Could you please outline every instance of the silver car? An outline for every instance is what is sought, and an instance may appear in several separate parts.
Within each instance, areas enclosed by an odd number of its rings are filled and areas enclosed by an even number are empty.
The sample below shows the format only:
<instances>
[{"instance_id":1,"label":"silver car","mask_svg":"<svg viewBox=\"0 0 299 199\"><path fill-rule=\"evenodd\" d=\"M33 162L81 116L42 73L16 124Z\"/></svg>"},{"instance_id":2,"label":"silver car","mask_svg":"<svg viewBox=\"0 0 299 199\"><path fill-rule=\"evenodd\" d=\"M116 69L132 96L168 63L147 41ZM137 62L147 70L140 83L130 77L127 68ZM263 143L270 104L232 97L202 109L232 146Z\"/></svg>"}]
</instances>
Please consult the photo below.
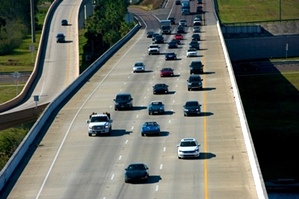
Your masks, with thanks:
<instances>
[{"instance_id":1,"label":"silver car","mask_svg":"<svg viewBox=\"0 0 299 199\"><path fill-rule=\"evenodd\" d=\"M136 62L133 66L133 73L140 72L144 72L145 71L145 67L144 63L140 62Z\"/></svg>"}]
</instances>

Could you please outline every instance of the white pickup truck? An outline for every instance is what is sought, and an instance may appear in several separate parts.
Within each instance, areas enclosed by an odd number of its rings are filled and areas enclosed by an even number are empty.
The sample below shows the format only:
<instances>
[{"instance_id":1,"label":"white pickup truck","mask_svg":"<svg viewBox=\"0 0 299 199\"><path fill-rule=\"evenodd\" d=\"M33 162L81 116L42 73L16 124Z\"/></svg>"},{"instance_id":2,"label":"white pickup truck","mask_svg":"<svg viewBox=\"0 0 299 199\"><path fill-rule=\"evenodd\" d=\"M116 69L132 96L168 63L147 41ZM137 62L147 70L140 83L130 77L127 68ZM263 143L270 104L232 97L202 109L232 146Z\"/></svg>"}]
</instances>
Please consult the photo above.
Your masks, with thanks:
<instances>
[{"instance_id":1,"label":"white pickup truck","mask_svg":"<svg viewBox=\"0 0 299 199\"><path fill-rule=\"evenodd\" d=\"M148 54L151 55L156 54L160 54L160 46L156 44L151 44L148 48Z\"/></svg>"},{"instance_id":2,"label":"white pickup truck","mask_svg":"<svg viewBox=\"0 0 299 199\"><path fill-rule=\"evenodd\" d=\"M112 130L112 124L113 120L111 119L110 118L110 113L106 113L100 114L95 113L95 114L90 115L90 119L88 121L87 119L88 127L88 135L91 136L95 135L97 136L101 134L106 135L110 135L110 134Z\"/></svg>"}]
</instances>

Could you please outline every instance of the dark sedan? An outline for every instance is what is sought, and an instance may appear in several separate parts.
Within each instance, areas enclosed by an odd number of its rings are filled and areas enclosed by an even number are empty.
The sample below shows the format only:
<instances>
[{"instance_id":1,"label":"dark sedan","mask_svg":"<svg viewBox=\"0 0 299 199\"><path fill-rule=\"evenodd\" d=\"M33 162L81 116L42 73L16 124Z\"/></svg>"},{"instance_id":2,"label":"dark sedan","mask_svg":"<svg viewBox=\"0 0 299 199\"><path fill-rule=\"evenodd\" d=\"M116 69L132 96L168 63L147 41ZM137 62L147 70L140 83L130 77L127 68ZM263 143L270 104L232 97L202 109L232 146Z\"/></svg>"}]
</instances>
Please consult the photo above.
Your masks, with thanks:
<instances>
[{"instance_id":1,"label":"dark sedan","mask_svg":"<svg viewBox=\"0 0 299 199\"><path fill-rule=\"evenodd\" d=\"M201 115L201 106L198 101L187 101L183 107L184 109L183 108L184 112L184 116L195 115Z\"/></svg>"},{"instance_id":2,"label":"dark sedan","mask_svg":"<svg viewBox=\"0 0 299 199\"><path fill-rule=\"evenodd\" d=\"M146 122L142 125L141 132L141 136L152 135L160 135L160 126L157 122L153 121L154 122Z\"/></svg>"},{"instance_id":3,"label":"dark sedan","mask_svg":"<svg viewBox=\"0 0 299 199\"><path fill-rule=\"evenodd\" d=\"M173 41L171 41L170 43L169 41L168 48L169 49L179 48L178 47L178 46L177 42Z\"/></svg>"},{"instance_id":4,"label":"dark sedan","mask_svg":"<svg viewBox=\"0 0 299 199\"><path fill-rule=\"evenodd\" d=\"M149 177L148 170L148 166L143 163L135 163L128 165L128 166L125 170L125 175L124 173L125 181L126 183L131 182L136 182L140 181L147 182Z\"/></svg>"},{"instance_id":5,"label":"dark sedan","mask_svg":"<svg viewBox=\"0 0 299 199\"><path fill-rule=\"evenodd\" d=\"M163 83L158 83L160 84L155 84L153 87L153 94L161 94L168 93L168 85Z\"/></svg>"},{"instance_id":6,"label":"dark sedan","mask_svg":"<svg viewBox=\"0 0 299 199\"><path fill-rule=\"evenodd\" d=\"M165 107L163 103L161 102L163 101L152 101L148 106L148 113L149 115L158 114L164 114L165 110Z\"/></svg>"},{"instance_id":7,"label":"dark sedan","mask_svg":"<svg viewBox=\"0 0 299 199\"><path fill-rule=\"evenodd\" d=\"M166 53L165 56L165 60L176 60L177 59L177 55L173 52L168 52L170 53Z\"/></svg>"}]
</instances>

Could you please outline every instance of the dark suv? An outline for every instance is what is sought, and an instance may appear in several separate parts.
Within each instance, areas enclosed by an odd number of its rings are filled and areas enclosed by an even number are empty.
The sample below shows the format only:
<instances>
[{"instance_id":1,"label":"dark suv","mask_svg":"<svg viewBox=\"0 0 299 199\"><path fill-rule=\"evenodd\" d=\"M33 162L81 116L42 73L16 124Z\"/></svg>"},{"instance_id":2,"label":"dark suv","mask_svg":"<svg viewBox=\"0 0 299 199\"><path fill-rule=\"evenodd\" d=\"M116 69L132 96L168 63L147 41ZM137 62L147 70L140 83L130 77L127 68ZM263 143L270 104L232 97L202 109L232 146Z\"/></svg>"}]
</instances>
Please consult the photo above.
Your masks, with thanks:
<instances>
[{"instance_id":1,"label":"dark suv","mask_svg":"<svg viewBox=\"0 0 299 199\"><path fill-rule=\"evenodd\" d=\"M187 81L188 92L189 91L193 89L200 89L201 91L202 87L202 80L200 76L198 75L190 75Z\"/></svg>"},{"instance_id":2,"label":"dark suv","mask_svg":"<svg viewBox=\"0 0 299 199\"><path fill-rule=\"evenodd\" d=\"M201 74L205 73L203 71L203 66L204 66L201 61L192 61L189 66L190 70L190 74Z\"/></svg>"},{"instance_id":3,"label":"dark suv","mask_svg":"<svg viewBox=\"0 0 299 199\"><path fill-rule=\"evenodd\" d=\"M120 93L118 94L117 94L115 99L114 100L114 108L115 110L126 109L132 109L133 107L133 99L130 93Z\"/></svg>"}]
</instances>

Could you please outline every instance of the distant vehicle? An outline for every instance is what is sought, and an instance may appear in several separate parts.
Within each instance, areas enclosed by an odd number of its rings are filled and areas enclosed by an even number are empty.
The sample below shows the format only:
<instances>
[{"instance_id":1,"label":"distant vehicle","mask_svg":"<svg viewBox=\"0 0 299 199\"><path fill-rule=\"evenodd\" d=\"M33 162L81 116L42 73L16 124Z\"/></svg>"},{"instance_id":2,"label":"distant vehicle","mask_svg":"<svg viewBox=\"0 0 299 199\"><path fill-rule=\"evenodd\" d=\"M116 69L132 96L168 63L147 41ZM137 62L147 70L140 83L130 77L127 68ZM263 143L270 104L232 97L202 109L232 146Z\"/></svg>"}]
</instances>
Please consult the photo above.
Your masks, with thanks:
<instances>
[{"instance_id":1,"label":"distant vehicle","mask_svg":"<svg viewBox=\"0 0 299 199\"><path fill-rule=\"evenodd\" d=\"M143 182L147 182L149 177L148 168L144 163L135 163L128 165L125 169L124 178L126 183L133 182L139 182L139 181Z\"/></svg>"},{"instance_id":2,"label":"distant vehicle","mask_svg":"<svg viewBox=\"0 0 299 199\"><path fill-rule=\"evenodd\" d=\"M187 22L186 19L180 19L179 24L179 25L183 26L187 26Z\"/></svg>"},{"instance_id":3,"label":"distant vehicle","mask_svg":"<svg viewBox=\"0 0 299 199\"><path fill-rule=\"evenodd\" d=\"M160 135L160 126L157 122L153 121L155 122L146 122L142 125L141 132L141 136L150 135Z\"/></svg>"},{"instance_id":4,"label":"distant vehicle","mask_svg":"<svg viewBox=\"0 0 299 199\"><path fill-rule=\"evenodd\" d=\"M194 19L194 21L202 21L202 16L200 15L196 15Z\"/></svg>"},{"instance_id":5,"label":"distant vehicle","mask_svg":"<svg viewBox=\"0 0 299 199\"><path fill-rule=\"evenodd\" d=\"M163 103L161 102L163 101L152 101L148 106L148 113L149 115L158 114L164 114L165 110L165 107Z\"/></svg>"},{"instance_id":6,"label":"distant vehicle","mask_svg":"<svg viewBox=\"0 0 299 199\"><path fill-rule=\"evenodd\" d=\"M152 38L155 32L153 31L148 31L147 34L147 38Z\"/></svg>"},{"instance_id":7,"label":"distant vehicle","mask_svg":"<svg viewBox=\"0 0 299 199\"><path fill-rule=\"evenodd\" d=\"M168 43L168 49L171 49L178 48L178 43L176 41L172 41Z\"/></svg>"},{"instance_id":8,"label":"distant vehicle","mask_svg":"<svg viewBox=\"0 0 299 199\"><path fill-rule=\"evenodd\" d=\"M167 19L168 20L160 20L160 27L162 34L171 34L171 22L172 24L171 20Z\"/></svg>"},{"instance_id":9,"label":"distant vehicle","mask_svg":"<svg viewBox=\"0 0 299 199\"><path fill-rule=\"evenodd\" d=\"M65 41L65 35L62 33L58 33L56 36L56 42L59 43L64 43Z\"/></svg>"},{"instance_id":10,"label":"distant vehicle","mask_svg":"<svg viewBox=\"0 0 299 199\"><path fill-rule=\"evenodd\" d=\"M176 45L181 45L181 40L175 39L173 39L169 42L173 42L178 44Z\"/></svg>"},{"instance_id":11,"label":"distant vehicle","mask_svg":"<svg viewBox=\"0 0 299 199\"><path fill-rule=\"evenodd\" d=\"M185 30L184 26L179 25L177 28L177 33L186 33Z\"/></svg>"},{"instance_id":12,"label":"distant vehicle","mask_svg":"<svg viewBox=\"0 0 299 199\"><path fill-rule=\"evenodd\" d=\"M133 66L133 73L140 72L144 72L145 70L145 66L143 62L136 62Z\"/></svg>"},{"instance_id":13,"label":"distant vehicle","mask_svg":"<svg viewBox=\"0 0 299 199\"><path fill-rule=\"evenodd\" d=\"M152 37L152 41L154 41L156 36L158 35L162 35L156 32L154 33L153 33Z\"/></svg>"},{"instance_id":14,"label":"distant vehicle","mask_svg":"<svg viewBox=\"0 0 299 199\"><path fill-rule=\"evenodd\" d=\"M169 17L168 20L170 20L172 25L175 25L176 24L175 19L174 17Z\"/></svg>"},{"instance_id":15,"label":"distant vehicle","mask_svg":"<svg viewBox=\"0 0 299 199\"><path fill-rule=\"evenodd\" d=\"M65 19L64 18L61 22L62 27L63 26L67 26L68 25L68 21Z\"/></svg>"},{"instance_id":16,"label":"distant vehicle","mask_svg":"<svg viewBox=\"0 0 299 199\"><path fill-rule=\"evenodd\" d=\"M197 6L196 11L196 13L203 13L203 7L201 6Z\"/></svg>"},{"instance_id":17,"label":"distant vehicle","mask_svg":"<svg viewBox=\"0 0 299 199\"><path fill-rule=\"evenodd\" d=\"M199 19L194 19L193 24L193 26L201 26L202 25L202 21Z\"/></svg>"},{"instance_id":18,"label":"distant vehicle","mask_svg":"<svg viewBox=\"0 0 299 199\"><path fill-rule=\"evenodd\" d=\"M195 32L192 36L192 40L200 41L200 34L196 33Z\"/></svg>"},{"instance_id":19,"label":"distant vehicle","mask_svg":"<svg viewBox=\"0 0 299 199\"><path fill-rule=\"evenodd\" d=\"M197 0L197 4L202 4L202 0Z\"/></svg>"},{"instance_id":20,"label":"distant vehicle","mask_svg":"<svg viewBox=\"0 0 299 199\"><path fill-rule=\"evenodd\" d=\"M151 44L148 48L148 54L151 55L158 54L159 56L160 52L160 46L156 44Z\"/></svg>"},{"instance_id":21,"label":"distant vehicle","mask_svg":"<svg viewBox=\"0 0 299 199\"><path fill-rule=\"evenodd\" d=\"M177 34L174 35L174 39L181 40L185 39L184 38L182 34L177 33Z\"/></svg>"},{"instance_id":22,"label":"distant vehicle","mask_svg":"<svg viewBox=\"0 0 299 199\"><path fill-rule=\"evenodd\" d=\"M200 156L200 150L199 148L200 146L195 138L183 138L177 146L178 148L178 157L179 159L184 158L192 158L190 157L199 158Z\"/></svg>"},{"instance_id":23,"label":"distant vehicle","mask_svg":"<svg viewBox=\"0 0 299 199\"><path fill-rule=\"evenodd\" d=\"M195 101L187 101L183 107L184 115L184 116L197 115L201 115L201 104L200 106L199 102L194 100Z\"/></svg>"},{"instance_id":24,"label":"distant vehicle","mask_svg":"<svg viewBox=\"0 0 299 199\"><path fill-rule=\"evenodd\" d=\"M110 118L110 114L104 113L102 114L93 114L91 115L89 120L87 120L88 126L88 135L90 136L95 135L97 136L101 134L106 135L110 135L110 134L112 130L112 124L113 120L111 119Z\"/></svg>"},{"instance_id":25,"label":"distant vehicle","mask_svg":"<svg viewBox=\"0 0 299 199\"><path fill-rule=\"evenodd\" d=\"M203 65L201 61L197 60L199 61L192 61L189 66L190 72L190 74L202 74L204 73L203 68L204 65Z\"/></svg>"},{"instance_id":26,"label":"distant vehicle","mask_svg":"<svg viewBox=\"0 0 299 199\"><path fill-rule=\"evenodd\" d=\"M195 48L189 48L186 53L186 56L189 57L196 57L197 56L197 52Z\"/></svg>"},{"instance_id":27,"label":"distant vehicle","mask_svg":"<svg viewBox=\"0 0 299 199\"><path fill-rule=\"evenodd\" d=\"M176 0L175 3L177 5L181 5L181 1L180 0Z\"/></svg>"},{"instance_id":28,"label":"distant vehicle","mask_svg":"<svg viewBox=\"0 0 299 199\"><path fill-rule=\"evenodd\" d=\"M172 77L174 74L174 70L171 68L162 68L160 71L160 77Z\"/></svg>"},{"instance_id":29,"label":"distant vehicle","mask_svg":"<svg viewBox=\"0 0 299 199\"><path fill-rule=\"evenodd\" d=\"M190 13L190 1L188 0L182 0L181 3L181 14L184 15L189 15Z\"/></svg>"},{"instance_id":30,"label":"distant vehicle","mask_svg":"<svg viewBox=\"0 0 299 199\"><path fill-rule=\"evenodd\" d=\"M201 30L200 26L193 26L193 33L200 33L201 31Z\"/></svg>"},{"instance_id":31,"label":"distant vehicle","mask_svg":"<svg viewBox=\"0 0 299 199\"><path fill-rule=\"evenodd\" d=\"M155 44L159 44L164 43L164 37L161 35L156 35L154 38L154 42Z\"/></svg>"},{"instance_id":32,"label":"distant vehicle","mask_svg":"<svg viewBox=\"0 0 299 199\"><path fill-rule=\"evenodd\" d=\"M199 42L194 40L193 40L189 43L189 47L191 48L195 48L193 49L199 50L200 48Z\"/></svg>"},{"instance_id":33,"label":"distant vehicle","mask_svg":"<svg viewBox=\"0 0 299 199\"><path fill-rule=\"evenodd\" d=\"M132 109L133 107L133 99L130 93L118 93L115 98L114 101L114 108L115 110L128 109Z\"/></svg>"},{"instance_id":34,"label":"distant vehicle","mask_svg":"<svg viewBox=\"0 0 299 199\"><path fill-rule=\"evenodd\" d=\"M155 84L153 87L153 94L167 94L168 92L168 85L163 83L157 83L159 84Z\"/></svg>"},{"instance_id":35,"label":"distant vehicle","mask_svg":"<svg viewBox=\"0 0 299 199\"><path fill-rule=\"evenodd\" d=\"M176 60L177 59L177 55L173 52L168 52L170 53L166 53L165 56L165 60Z\"/></svg>"},{"instance_id":36,"label":"distant vehicle","mask_svg":"<svg viewBox=\"0 0 299 199\"><path fill-rule=\"evenodd\" d=\"M187 85L188 91L195 89L200 89L201 91L202 87L202 80L200 76L198 75L190 75L187 81Z\"/></svg>"}]
</instances>

